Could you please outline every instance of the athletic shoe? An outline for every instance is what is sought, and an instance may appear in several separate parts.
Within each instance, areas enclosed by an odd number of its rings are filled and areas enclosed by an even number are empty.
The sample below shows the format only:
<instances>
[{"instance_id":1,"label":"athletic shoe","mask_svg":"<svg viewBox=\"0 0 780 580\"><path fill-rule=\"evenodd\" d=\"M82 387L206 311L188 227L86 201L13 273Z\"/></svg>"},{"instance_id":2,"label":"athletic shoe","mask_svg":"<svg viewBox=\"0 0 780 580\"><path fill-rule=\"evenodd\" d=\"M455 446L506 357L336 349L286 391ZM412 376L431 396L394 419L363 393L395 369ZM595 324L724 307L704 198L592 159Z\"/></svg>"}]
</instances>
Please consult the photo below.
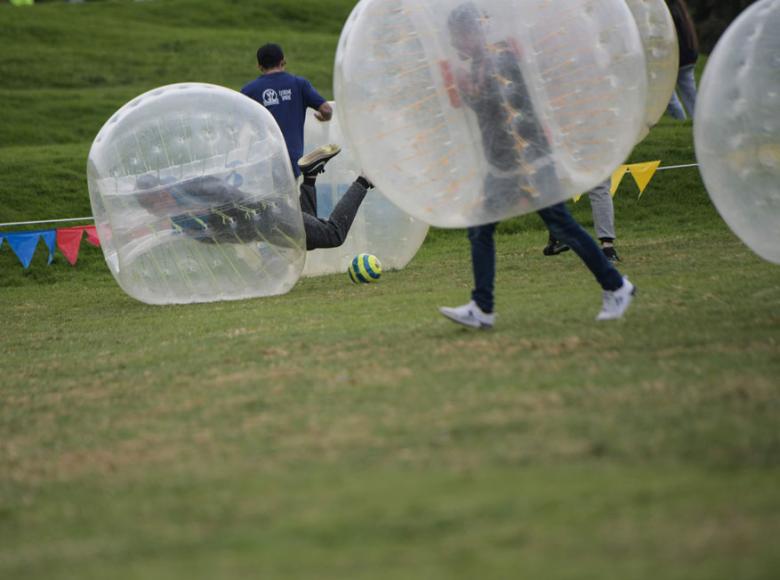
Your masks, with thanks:
<instances>
[{"instance_id":1,"label":"athletic shoe","mask_svg":"<svg viewBox=\"0 0 780 580\"><path fill-rule=\"evenodd\" d=\"M556 255L569 250L570 248L569 246L557 240L551 235L550 235L547 246L543 250L543 254L546 256L551 256Z\"/></svg>"},{"instance_id":2,"label":"athletic shoe","mask_svg":"<svg viewBox=\"0 0 780 580\"><path fill-rule=\"evenodd\" d=\"M630 305L633 298L636 293L636 287L629 281L627 277L623 277L623 285L615 291L603 291L603 307L595 319L599 321L604 320L612 320L621 318Z\"/></svg>"},{"instance_id":3,"label":"athletic shoe","mask_svg":"<svg viewBox=\"0 0 780 580\"><path fill-rule=\"evenodd\" d=\"M329 144L317 148L298 160L298 165L304 177L314 176L324 172L326 163L338 154L341 150L340 146L335 144Z\"/></svg>"},{"instance_id":4,"label":"athletic shoe","mask_svg":"<svg viewBox=\"0 0 780 580\"><path fill-rule=\"evenodd\" d=\"M607 259L611 262L615 263L621 261L619 256L614 246L602 246L602 250Z\"/></svg>"},{"instance_id":5,"label":"athletic shoe","mask_svg":"<svg viewBox=\"0 0 780 580\"><path fill-rule=\"evenodd\" d=\"M452 308L448 307L441 307L439 310L442 315L457 323L473 328L489 329L493 327L495 319L495 313L484 313L475 302L472 301L467 304L457 307Z\"/></svg>"}]
</instances>

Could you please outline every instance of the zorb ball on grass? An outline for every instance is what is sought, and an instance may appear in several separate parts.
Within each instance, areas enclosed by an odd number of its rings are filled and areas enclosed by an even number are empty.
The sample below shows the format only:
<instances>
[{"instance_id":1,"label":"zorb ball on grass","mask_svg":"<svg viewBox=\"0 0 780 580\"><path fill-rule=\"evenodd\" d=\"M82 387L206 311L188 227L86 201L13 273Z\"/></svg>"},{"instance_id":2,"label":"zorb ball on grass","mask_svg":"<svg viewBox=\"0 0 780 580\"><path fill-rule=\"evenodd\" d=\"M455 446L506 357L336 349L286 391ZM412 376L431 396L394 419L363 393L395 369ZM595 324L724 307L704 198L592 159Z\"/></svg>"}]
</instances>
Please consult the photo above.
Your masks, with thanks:
<instances>
[{"instance_id":1,"label":"zorb ball on grass","mask_svg":"<svg viewBox=\"0 0 780 580\"><path fill-rule=\"evenodd\" d=\"M648 91L645 112L644 126L641 131L639 140L644 138L665 112L675 88L679 65L679 56L678 43L673 19L666 4L666 0L625 0L637 24L646 59Z\"/></svg>"},{"instance_id":2,"label":"zorb ball on grass","mask_svg":"<svg viewBox=\"0 0 780 580\"><path fill-rule=\"evenodd\" d=\"M316 276L343 272L356 254L367 252L380 257L385 269L402 269L414 257L427 235L428 225L404 212L387 199L379 190L375 189L368 192L357 214L344 244L336 248L314 250L307 253L303 276ZM304 141L307 151L331 143L341 144L341 153L328 162L325 172L317 177L318 216L326 218L360 173L360 168L351 149L344 139L337 116L327 123L319 122L314 118L313 111L309 109L304 132ZM339 109L335 103L331 103L334 109Z\"/></svg>"},{"instance_id":3,"label":"zorb ball on grass","mask_svg":"<svg viewBox=\"0 0 780 580\"><path fill-rule=\"evenodd\" d=\"M355 7L341 35L336 60L334 86L339 118L359 164L382 192L407 213L436 226L459 227L480 224L540 209L586 191L608 177L630 152L644 123L647 86L645 59L637 26L624 0L364 0Z\"/></svg>"},{"instance_id":4,"label":"zorb ball on grass","mask_svg":"<svg viewBox=\"0 0 780 580\"><path fill-rule=\"evenodd\" d=\"M88 160L88 183L92 206L107 263L119 285L132 297L152 305L240 299L286 293L298 280L305 258L305 239L297 189L284 140L275 120L261 105L234 91L213 85L189 83L164 86L141 95L118 110L101 129L93 143Z\"/></svg>"},{"instance_id":5,"label":"zorb ball on grass","mask_svg":"<svg viewBox=\"0 0 780 580\"><path fill-rule=\"evenodd\" d=\"M745 10L731 25L718 42L707 63L699 90L694 121L695 149L704 183L716 208L735 234L758 255L769 261L780 264L780 0L761 0Z\"/></svg>"}]
</instances>

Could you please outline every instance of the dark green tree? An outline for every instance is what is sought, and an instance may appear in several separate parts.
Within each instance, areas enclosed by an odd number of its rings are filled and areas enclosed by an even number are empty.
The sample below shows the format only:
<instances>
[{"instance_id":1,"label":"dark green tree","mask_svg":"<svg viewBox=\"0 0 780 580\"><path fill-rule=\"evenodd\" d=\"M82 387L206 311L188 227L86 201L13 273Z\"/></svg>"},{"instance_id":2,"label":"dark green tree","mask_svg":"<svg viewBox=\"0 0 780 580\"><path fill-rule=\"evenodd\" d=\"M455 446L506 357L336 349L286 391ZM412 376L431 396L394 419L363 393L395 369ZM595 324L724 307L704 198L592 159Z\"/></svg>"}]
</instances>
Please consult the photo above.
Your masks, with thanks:
<instances>
[{"instance_id":1,"label":"dark green tree","mask_svg":"<svg viewBox=\"0 0 780 580\"><path fill-rule=\"evenodd\" d=\"M709 53L721 35L732 21L745 9L757 0L687 0L687 4L696 25L702 52Z\"/></svg>"}]
</instances>

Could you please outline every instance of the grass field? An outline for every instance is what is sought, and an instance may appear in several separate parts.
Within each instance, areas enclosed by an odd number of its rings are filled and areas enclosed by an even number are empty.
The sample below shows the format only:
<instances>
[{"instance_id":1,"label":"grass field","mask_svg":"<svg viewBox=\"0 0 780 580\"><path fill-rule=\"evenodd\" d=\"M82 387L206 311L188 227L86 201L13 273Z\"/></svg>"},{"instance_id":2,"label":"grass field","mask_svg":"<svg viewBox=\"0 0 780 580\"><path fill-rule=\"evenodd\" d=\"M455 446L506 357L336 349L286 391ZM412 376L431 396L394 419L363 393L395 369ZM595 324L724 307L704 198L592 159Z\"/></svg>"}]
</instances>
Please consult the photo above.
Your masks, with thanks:
<instances>
[{"instance_id":1,"label":"grass field","mask_svg":"<svg viewBox=\"0 0 780 580\"><path fill-rule=\"evenodd\" d=\"M659 172L641 199L628 177L615 200L623 269L639 287L638 300L622 322L596 325L600 290L571 252L551 259L540 254L547 236L535 215L502 223L498 240L498 324L492 332L466 332L439 317L435 307L465 302L471 285L465 232L434 230L411 265L368 287L353 286L344 275L301 280L286 296L238 302L153 308L127 297L111 278L99 250L85 246L75 269L60 256L48 267L41 249L27 272L4 245L0 256L0 579L350 578L381 579L541 578L546 579L771 579L780 576L780 273L741 244L715 213L695 169ZM48 3L30 8L0 7L0 222L91 215L84 168L92 138L109 115L132 96L161 84L194 79L237 88L253 76L256 45L273 38L286 46L292 71L309 76L328 97L337 36L353 1L154 0L145 2ZM690 124L664 120L631 156L631 161L662 159L664 166L694 161ZM592 225L585 198L573 208L584 226Z\"/></svg>"}]
</instances>

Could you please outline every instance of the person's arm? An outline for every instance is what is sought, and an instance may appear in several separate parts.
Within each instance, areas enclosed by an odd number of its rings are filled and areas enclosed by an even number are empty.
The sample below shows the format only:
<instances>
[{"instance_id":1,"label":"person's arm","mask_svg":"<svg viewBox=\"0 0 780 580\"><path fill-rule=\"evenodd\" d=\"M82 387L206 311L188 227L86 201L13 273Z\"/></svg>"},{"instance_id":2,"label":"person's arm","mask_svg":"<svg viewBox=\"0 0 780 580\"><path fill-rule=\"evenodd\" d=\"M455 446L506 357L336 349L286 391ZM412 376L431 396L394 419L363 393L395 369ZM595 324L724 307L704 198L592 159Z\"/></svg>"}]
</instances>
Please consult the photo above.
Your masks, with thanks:
<instances>
[{"instance_id":1,"label":"person's arm","mask_svg":"<svg viewBox=\"0 0 780 580\"><path fill-rule=\"evenodd\" d=\"M308 80L302 78L302 93L305 106L309 108L315 109L314 117L322 122L331 120L333 114L333 110L329 103L317 92Z\"/></svg>"},{"instance_id":2,"label":"person's arm","mask_svg":"<svg viewBox=\"0 0 780 580\"><path fill-rule=\"evenodd\" d=\"M322 122L331 121L333 114L333 110L331 106L328 102L324 102L317 110L314 114L315 118Z\"/></svg>"}]
</instances>

